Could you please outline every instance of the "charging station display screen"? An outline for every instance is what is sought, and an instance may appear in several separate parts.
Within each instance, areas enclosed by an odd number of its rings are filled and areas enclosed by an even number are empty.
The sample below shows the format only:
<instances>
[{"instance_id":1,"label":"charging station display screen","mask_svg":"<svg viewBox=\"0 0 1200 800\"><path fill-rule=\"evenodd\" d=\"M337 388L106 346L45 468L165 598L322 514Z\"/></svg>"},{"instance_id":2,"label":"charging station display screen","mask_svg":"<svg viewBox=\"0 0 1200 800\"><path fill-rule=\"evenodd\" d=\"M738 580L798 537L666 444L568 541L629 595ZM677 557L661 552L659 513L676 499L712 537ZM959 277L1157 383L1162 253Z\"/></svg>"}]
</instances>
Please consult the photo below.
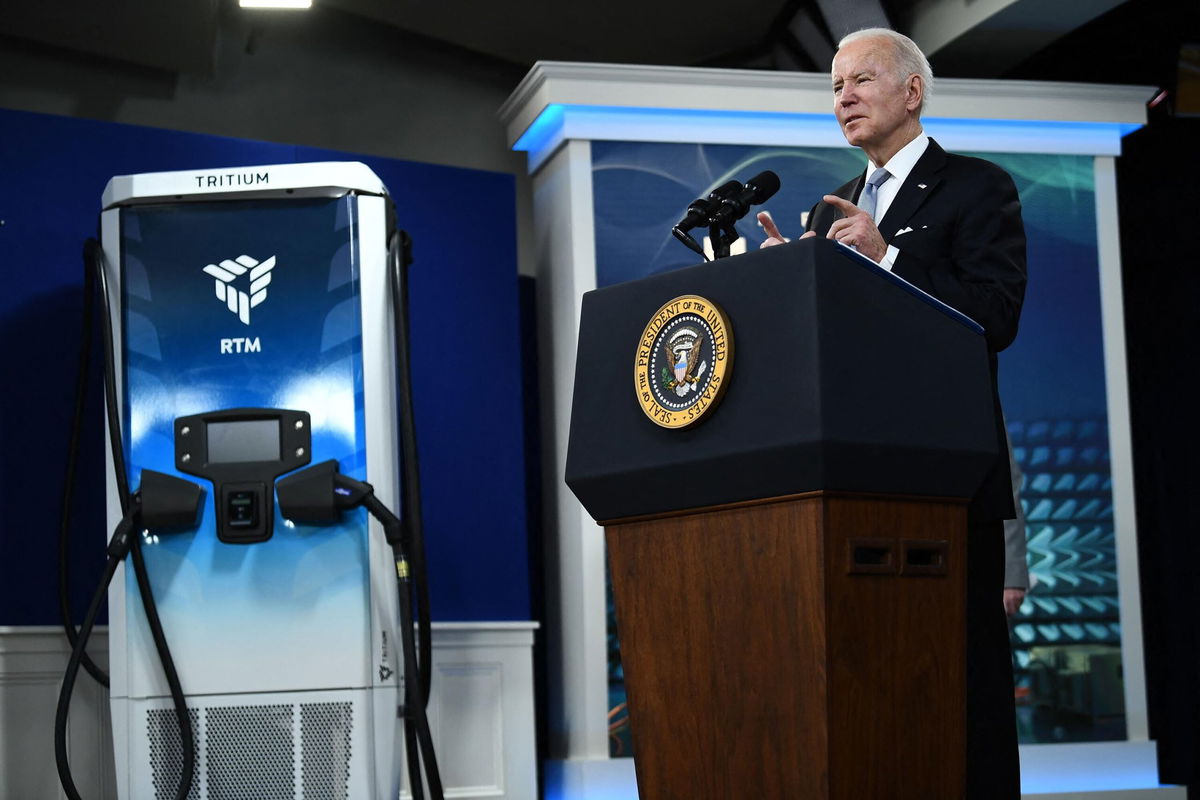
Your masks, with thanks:
<instances>
[{"instance_id":1,"label":"charging station display screen","mask_svg":"<svg viewBox=\"0 0 1200 800\"><path fill-rule=\"evenodd\" d=\"M279 421L275 419L221 422L210 422L207 426L207 462L212 463L229 463L275 461L281 458Z\"/></svg>"}]
</instances>

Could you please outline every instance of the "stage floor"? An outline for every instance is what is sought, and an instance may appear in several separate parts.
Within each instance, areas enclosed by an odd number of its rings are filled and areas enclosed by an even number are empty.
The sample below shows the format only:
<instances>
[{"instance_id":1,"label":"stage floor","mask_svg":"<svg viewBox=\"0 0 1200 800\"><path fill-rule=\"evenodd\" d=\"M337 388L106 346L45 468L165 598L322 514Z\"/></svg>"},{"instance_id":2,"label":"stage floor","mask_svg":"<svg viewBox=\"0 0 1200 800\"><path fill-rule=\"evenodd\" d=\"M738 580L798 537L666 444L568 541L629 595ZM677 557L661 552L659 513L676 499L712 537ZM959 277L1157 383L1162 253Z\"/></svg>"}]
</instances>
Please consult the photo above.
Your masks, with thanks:
<instances>
[{"instance_id":1,"label":"stage floor","mask_svg":"<svg viewBox=\"0 0 1200 800\"><path fill-rule=\"evenodd\" d=\"M1183 787L1161 785L1158 780L1154 744L1150 742L1100 742L1092 743L1021 746L1022 800L1186 800L1187 792ZM632 758L617 759L549 761L545 766L545 800L637 800L638 796Z\"/></svg>"}]
</instances>

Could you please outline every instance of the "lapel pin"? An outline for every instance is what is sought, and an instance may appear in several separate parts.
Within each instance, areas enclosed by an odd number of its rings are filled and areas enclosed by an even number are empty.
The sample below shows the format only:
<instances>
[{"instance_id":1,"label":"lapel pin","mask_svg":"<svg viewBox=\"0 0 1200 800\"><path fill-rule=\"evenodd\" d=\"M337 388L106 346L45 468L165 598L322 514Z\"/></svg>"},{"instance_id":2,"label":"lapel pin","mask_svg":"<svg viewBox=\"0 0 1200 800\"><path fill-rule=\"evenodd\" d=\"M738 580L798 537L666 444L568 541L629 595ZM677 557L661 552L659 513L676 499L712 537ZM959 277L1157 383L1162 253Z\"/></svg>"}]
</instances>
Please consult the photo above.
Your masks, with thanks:
<instances>
[{"instance_id":1,"label":"lapel pin","mask_svg":"<svg viewBox=\"0 0 1200 800\"><path fill-rule=\"evenodd\" d=\"M919 184L918 183L918 188L923 189L927 188L927 185L923 183Z\"/></svg>"}]
</instances>

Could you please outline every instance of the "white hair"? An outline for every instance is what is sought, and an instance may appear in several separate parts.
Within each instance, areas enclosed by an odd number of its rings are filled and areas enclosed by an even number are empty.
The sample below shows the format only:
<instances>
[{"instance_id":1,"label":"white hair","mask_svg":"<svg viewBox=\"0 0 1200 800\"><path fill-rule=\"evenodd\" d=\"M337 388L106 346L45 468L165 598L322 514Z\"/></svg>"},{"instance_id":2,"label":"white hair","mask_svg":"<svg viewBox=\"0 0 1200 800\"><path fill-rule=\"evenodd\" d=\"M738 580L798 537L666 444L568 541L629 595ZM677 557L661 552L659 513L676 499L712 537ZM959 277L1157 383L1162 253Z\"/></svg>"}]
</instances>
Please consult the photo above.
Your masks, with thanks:
<instances>
[{"instance_id":1,"label":"white hair","mask_svg":"<svg viewBox=\"0 0 1200 800\"><path fill-rule=\"evenodd\" d=\"M927 58L916 44L910 38L890 29L884 28L868 28L853 32L842 38L838 44L838 50L852 42L864 39L875 38L887 40L891 48L896 78L903 84L911 74L921 77L923 91L921 104L917 110L919 116L933 92L933 77L932 70Z\"/></svg>"}]
</instances>

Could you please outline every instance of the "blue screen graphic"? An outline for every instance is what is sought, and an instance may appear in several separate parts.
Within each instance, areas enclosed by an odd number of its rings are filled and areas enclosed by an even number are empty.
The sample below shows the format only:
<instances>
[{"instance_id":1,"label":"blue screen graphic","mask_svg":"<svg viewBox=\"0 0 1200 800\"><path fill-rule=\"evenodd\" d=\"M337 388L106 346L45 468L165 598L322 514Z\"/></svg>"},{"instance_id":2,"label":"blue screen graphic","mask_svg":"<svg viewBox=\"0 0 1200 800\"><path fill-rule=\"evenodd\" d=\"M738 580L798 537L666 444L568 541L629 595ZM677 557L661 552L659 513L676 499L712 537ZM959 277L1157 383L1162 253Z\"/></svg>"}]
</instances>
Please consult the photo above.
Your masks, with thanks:
<instances>
[{"instance_id":1,"label":"blue screen graphic","mask_svg":"<svg viewBox=\"0 0 1200 800\"><path fill-rule=\"evenodd\" d=\"M127 208L121 211L125 422L131 486L137 486L142 468L175 473L174 420L180 416L237 408L277 408L307 411L311 416L312 460L336 459L343 473L365 480L362 347L356 245L356 197L210 202ZM172 647L194 663L229 663L252 656L255 664L278 666L261 672L266 687L274 687L312 640L335 652L366 653L369 628L366 518L362 511L348 513L338 525L314 527L285 523L276 506L272 538L259 544L234 545L217 541L211 484L198 531L151 536L143 547L164 622L173 633ZM262 431L229 430L216 460L246 460L248 450L279 449L277 426L273 438ZM135 584L129 581L126 594L129 614L142 614Z\"/></svg>"},{"instance_id":2,"label":"blue screen graphic","mask_svg":"<svg viewBox=\"0 0 1200 800\"><path fill-rule=\"evenodd\" d=\"M358 277L354 254L354 197L338 199L207 203L133 208L122 211L122 239L125 294L126 422L133 486L141 466L167 471L174 465L172 423L175 417L221 409L246 407L291 408L312 413L314 458L336 458L343 471L362 478L365 465L361 407L361 333L359 329ZM227 283L204 268L239 259L264 264L274 260L258 304L249 309L249 325L223 299L238 294L249 295L251 269Z\"/></svg>"}]
</instances>

